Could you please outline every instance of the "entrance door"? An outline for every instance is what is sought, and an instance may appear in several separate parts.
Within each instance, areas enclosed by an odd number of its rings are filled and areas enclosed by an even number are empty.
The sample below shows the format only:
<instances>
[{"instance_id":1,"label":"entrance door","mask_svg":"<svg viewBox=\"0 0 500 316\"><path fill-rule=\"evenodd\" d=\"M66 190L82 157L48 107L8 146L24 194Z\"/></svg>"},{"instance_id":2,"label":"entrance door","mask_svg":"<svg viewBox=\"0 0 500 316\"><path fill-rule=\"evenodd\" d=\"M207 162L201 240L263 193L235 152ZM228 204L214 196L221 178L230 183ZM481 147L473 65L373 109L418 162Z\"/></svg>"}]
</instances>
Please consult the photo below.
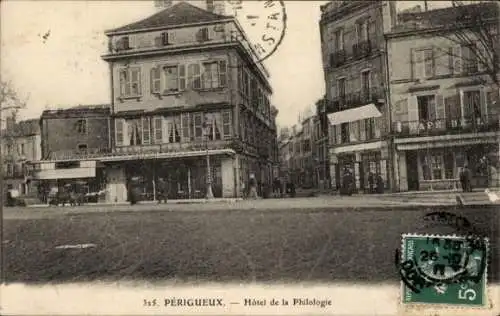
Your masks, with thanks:
<instances>
[{"instance_id":1,"label":"entrance door","mask_svg":"<svg viewBox=\"0 0 500 316\"><path fill-rule=\"evenodd\" d=\"M406 166L407 172L408 190L411 191L418 191L419 189L418 172L416 172L418 165L418 158L417 151L407 151L406 154Z\"/></svg>"}]
</instances>

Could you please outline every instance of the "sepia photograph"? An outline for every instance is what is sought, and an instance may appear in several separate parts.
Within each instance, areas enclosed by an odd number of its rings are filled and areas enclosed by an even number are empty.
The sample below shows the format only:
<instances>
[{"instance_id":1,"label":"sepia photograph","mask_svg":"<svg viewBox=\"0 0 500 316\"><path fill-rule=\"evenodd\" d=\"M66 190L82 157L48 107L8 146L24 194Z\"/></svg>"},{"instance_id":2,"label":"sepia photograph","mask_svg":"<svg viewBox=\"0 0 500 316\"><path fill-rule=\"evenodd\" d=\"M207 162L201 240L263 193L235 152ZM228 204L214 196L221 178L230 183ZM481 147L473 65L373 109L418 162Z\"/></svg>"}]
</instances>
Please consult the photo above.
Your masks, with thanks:
<instances>
[{"instance_id":1,"label":"sepia photograph","mask_svg":"<svg viewBox=\"0 0 500 316\"><path fill-rule=\"evenodd\" d=\"M107 0L5 0L0 2L0 241L0 315L225 315L500 315L500 1L408 1L146 0L115 1Z\"/></svg>"}]
</instances>

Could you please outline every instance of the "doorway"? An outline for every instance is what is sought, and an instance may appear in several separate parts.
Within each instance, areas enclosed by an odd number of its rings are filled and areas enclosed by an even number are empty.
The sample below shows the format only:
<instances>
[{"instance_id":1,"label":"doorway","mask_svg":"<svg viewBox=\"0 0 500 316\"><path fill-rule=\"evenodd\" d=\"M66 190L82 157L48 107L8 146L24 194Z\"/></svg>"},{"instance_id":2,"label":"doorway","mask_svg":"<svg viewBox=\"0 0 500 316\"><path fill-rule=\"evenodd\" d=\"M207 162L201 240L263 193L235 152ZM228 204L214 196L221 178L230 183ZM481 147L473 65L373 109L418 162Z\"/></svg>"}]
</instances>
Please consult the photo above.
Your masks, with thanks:
<instances>
[{"instance_id":1,"label":"doorway","mask_svg":"<svg viewBox=\"0 0 500 316\"><path fill-rule=\"evenodd\" d=\"M418 156L417 151L407 151L406 154L406 163L407 175L408 187L408 191L418 191L419 189L419 185L418 172L416 172L418 165Z\"/></svg>"}]
</instances>

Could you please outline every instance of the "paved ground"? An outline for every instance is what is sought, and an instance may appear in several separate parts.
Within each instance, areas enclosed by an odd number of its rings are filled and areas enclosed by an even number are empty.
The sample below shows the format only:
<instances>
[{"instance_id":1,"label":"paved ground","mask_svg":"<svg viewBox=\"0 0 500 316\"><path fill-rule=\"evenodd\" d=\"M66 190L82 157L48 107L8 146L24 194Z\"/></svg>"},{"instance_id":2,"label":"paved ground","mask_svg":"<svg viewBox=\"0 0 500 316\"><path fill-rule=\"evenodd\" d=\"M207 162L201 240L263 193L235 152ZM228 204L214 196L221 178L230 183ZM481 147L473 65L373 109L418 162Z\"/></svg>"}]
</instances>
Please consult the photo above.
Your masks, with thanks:
<instances>
[{"instance_id":1,"label":"paved ground","mask_svg":"<svg viewBox=\"0 0 500 316\"><path fill-rule=\"evenodd\" d=\"M366 200L356 208L355 199L349 197L332 200L322 198L246 201L230 205L222 203L191 205L147 205L97 209L88 208L30 209L7 209L4 225L5 272L8 282L53 282L136 279L180 281L271 281L398 282L394 262L394 253L401 243L401 234L419 232L449 234L462 232L453 227L429 223L423 220L424 215L433 211L444 210L466 216L478 231L492 239L493 264L490 268L490 281L499 282L499 253L498 244L500 212L497 207L413 206L402 203L396 206L379 202L378 209L375 200Z\"/></svg>"}]
</instances>

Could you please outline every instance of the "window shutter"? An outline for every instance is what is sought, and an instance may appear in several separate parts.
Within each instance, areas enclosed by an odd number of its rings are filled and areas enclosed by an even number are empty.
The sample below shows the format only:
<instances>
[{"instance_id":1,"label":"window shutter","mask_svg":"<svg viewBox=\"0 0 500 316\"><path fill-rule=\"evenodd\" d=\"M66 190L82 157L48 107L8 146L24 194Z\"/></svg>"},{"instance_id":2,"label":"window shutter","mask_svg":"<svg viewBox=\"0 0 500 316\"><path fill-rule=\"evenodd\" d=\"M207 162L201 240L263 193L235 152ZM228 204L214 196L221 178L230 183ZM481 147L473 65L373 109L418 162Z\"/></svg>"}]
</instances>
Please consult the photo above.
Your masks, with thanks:
<instances>
[{"instance_id":1,"label":"window shutter","mask_svg":"<svg viewBox=\"0 0 500 316\"><path fill-rule=\"evenodd\" d=\"M424 77L423 68L423 51L414 49L412 49L412 59L413 75L413 79L420 79Z\"/></svg>"},{"instance_id":2,"label":"window shutter","mask_svg":"<svg viewBox=\"0 0 500 316\"><path fill-rule=\"evenodd\" d=\"M175 30L172 30L168 32L168 44L170 45L175 44L176 40L176 34Z\"/></svg>"},{"instance_id":3,"label":"window shutter","mask_svg":"<svg viewBox=\"0 0 500 316\"><path fill-rule=\"evenodd\" d=\"M453 74L461 74L462 72L462 49L460 45L458 45L452 48L453 66Z\"/></svg>"},{"instance_id":4,"label":"window shutter","mask_svg":"<svg viewBox=\"0 0 500 316\"><path fill-rule=\"evenodd\" d=\"M169 45L169 33L167 32L163 32L162 31L161 36L162 45L167 46L165 45Z\"/></svg>"},{"instance_id":5,"label":"window shutter","mask_svg":"<svg viewBox=\"0 0 500 316\"><path fill-rule=\"evenodd\" d=\"M190 121L190 117L189 113L183 113L181 114L182 118L182 122L181 120L182 128L182 142L190 142L191 140L191 136L190 125L191 127Z\"/></svg>"},{"instance_id":6,"label":"window shutter","mask_svg":"<svg viewBox=\"0 0 500 316\"><path fill-rule=\"evenodd\" d=\"M159 67L155 67L151 69L151 92L154 93L160 93L161 89L161 72Z\"/></svg>"},{"instance_id":7,"label":"window shutter","mask_svg":"<svg viewBox=\"0 0 500 316\"><path fill-rule=\"evenodd\" d=\"M435 97L436 114L436 118L439 120L441 120L445 119L446 115L445 111L444 100L443 96L439 94L438 93Z\"/></svg>"},{"instance_id":8,"label":"window shutter","mask_svg":"<svg viewBox=\"0 0 500 316\"><path fill-rule=\"evenodd\" d=\"M380 138L381 136L381 129L382 117L375 117L377 118L373 118L374 132L374 137L376 138Z\"/></svg>"},{"instance_id":9,"label":"window shutter","mask_svg":"<svg viewBox=\"0 0 500 316\"><path fill-rule=\"evenodd\" d=\"M359 121L360 141L362 141L366 140L366 136L365 125L365 119L363 119Z\"/></svg>"},{"instance_id":10,"label":"window shutter","mask_svg":"<svg viewBox=\"0 0 500 316\"><path fill-rule=\"evenodd\" d=\"M222 60L218 62L219 72L219 84L221 87L225 87L227 83L227 65L225 60Z\"/></svg>"},{"instance_id":11,"label":"window shutter","mask_svg":"<svg viewBox=\"0 0 500 316\"><path fill-rule=\"evenodd\" d=\"M459 101L459 97L458 95L455 95L447 97L444 100L446 116L450 119L453 120L458 120L461 116L461 106Z\"/></svg>"},{"instance_id":12,"label":"window shutter","mask_svg":"<svg viewBox=\"0 0 500 316\"><path fill-rule=\"evenodd\" d=\"M115 130L116 134L115 140L116 146L123 146L124 144L124 120L120 118L116 118L118 119L115 119Z\"/></svg>"},{"instance_id":13,"label":"window shutter","mask_svg":"<svg viewBox=\"0 0 500 316\"><path fill-rule=\"evenodd\" d=\"M484 121L488 115L488 109L487 100L486 89L482 88L480 92L480 102L481 114Z\"/></svg>"},{"instance_id":14,"label":"window shutter","mask_svg":"<svg viewBox=\"0 0 500 316\"><path fill-rule=\"evenodd\" d=\"M154 142L157 144L161 144L163 141L163 117L161 116L154 118L154 138L155 136Z\"/></svg>"},{"instance_id":15,"label":"window shutter","mask_svg":"<svg viewBox=\"0 0 500 316\"><path fill-rule=\"evenodd\" d=\"M341 130L341 126L339 125L335 125L335 129L336 143L339 144L340 144L342 140L341 137L342 135Z\"/></svg>"},{"instance_id":16,"label":"window shutter","mask_svg":"<svg viewBox=\"0 0 500 316\"><path fill-rule=\"evenodd\" d=\"M414 96L410 96L409 99L407 111L408 115L408 121L417 121L418 119L418 107L417 98Z\"/></svg>"},{"instance_id":17,"label":"window shutter","mask_svg":"<svg viewBox=\"0 0 500 316\"><path fill-rule=\"evenodd\" d=\"M433 121L437 118L436 111L437 113L436 100L436 96L433 96L435 97L430 99L428 104L429 106L428 110L429 120ZM417 100L417 110L418 108L418 98ZM421 119L419 116L419 120Z\"/></svg>"},{"instance_id":18,"label":"window shutter","mask_svg":"<svg viewBox=\"0 0 500 316\"><path fill-rule=\"evenodd\" d=\"M179 90L181 91L186 90L186 66L184 65L178 65L178 74Z\"/></svg>"},{"instance_id":19,"label":"window shutter","mask_svg":"<svg viewBox=\"0 0 500 316\"><path fill-rule=\"evenodd\" d=\"M142 128L143 144L145 144L146 145L151 143L150 133L151 129L150 126L150 122L149 117L143 117L142 120Z\"/></svg>"}]
</instances>

